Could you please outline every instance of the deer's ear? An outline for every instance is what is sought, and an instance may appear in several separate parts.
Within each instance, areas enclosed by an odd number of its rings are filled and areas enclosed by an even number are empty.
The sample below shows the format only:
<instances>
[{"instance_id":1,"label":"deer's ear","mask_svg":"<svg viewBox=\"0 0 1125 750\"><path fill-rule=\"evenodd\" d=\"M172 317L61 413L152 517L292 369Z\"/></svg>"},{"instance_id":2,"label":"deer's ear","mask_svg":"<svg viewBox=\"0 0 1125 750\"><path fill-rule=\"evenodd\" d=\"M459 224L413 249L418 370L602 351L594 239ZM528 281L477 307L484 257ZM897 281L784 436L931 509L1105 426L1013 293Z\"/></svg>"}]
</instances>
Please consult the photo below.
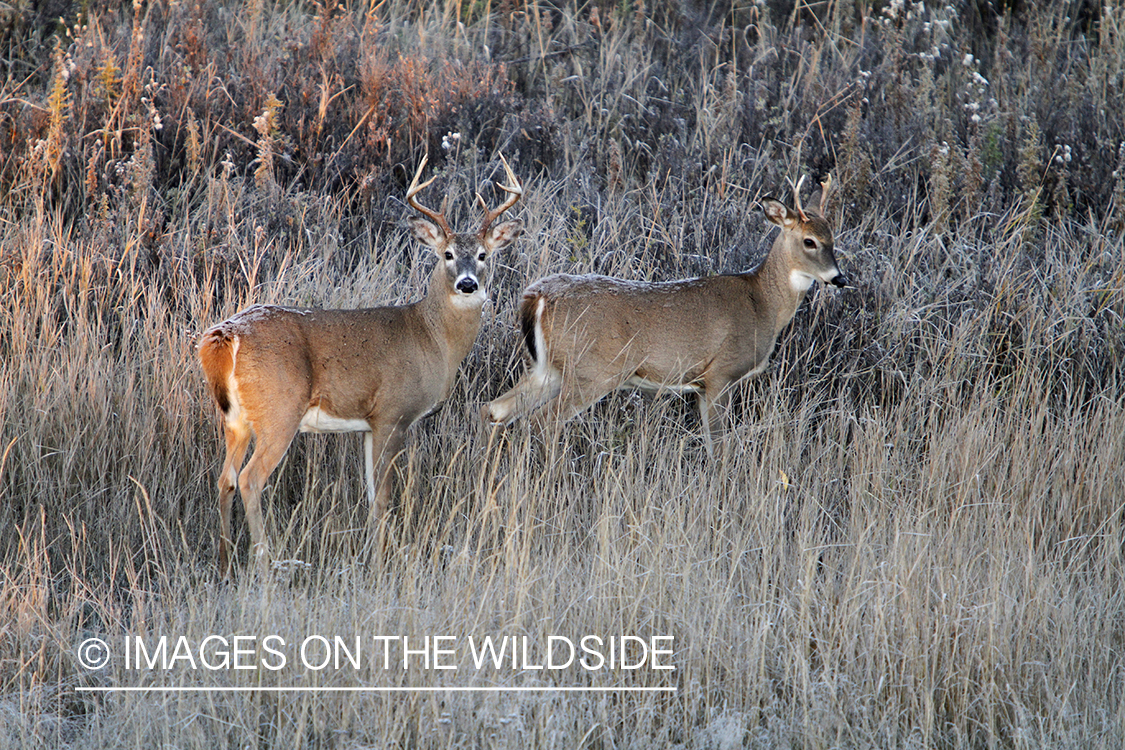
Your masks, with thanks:
<instances>
[{"instance_id":1,"label":"deer's ear","mask_svg":"<svg viewBox=\"0 0 1125 750\"><path fill-rule=\"evenodd\" d=\"M415 218L408 219L414 235L414 236L425 245L435 250L441 249L448 241L445 232L435 224L425 219Z\"/></svg>"},{"instance_id":2,"label":"deer's ear","mask_svg":"<svg viewBox=\"0 0 1125 750\"><path fill-rule=\"evenodd\" d=\"M497 225L490 228L481 240L482 244L490 253L506 247L522 235L524 227L521 220L510 220Z\"/></svg>"},{"instance_id":3,"label":"deer's ear","mask_svg":"<svg viewBox=\"0 0 1125 750\"><path fill-rule=\"evenodd\" d=\"M761 205L766 218L771 222L785 229L791 229L795 227L799 220L797 213L793 211L779 201L774 199L764 199Z\"/></svg>"}]
</instances>

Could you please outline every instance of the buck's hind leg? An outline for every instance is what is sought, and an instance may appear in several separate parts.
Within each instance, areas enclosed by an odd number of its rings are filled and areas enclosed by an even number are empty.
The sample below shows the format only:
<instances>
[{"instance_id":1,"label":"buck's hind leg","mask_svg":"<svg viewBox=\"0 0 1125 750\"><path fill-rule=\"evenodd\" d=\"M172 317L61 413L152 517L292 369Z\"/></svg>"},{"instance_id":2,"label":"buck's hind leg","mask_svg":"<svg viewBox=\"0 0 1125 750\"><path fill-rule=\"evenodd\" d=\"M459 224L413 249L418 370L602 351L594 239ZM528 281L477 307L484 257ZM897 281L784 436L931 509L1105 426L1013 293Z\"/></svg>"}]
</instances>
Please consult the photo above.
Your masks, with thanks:
<instances>
[{"instance_id":1,"label":"buck's hind leg","mask_svg":"<svg viewBox=\"0 0 1125 750\"><path fill-rule=\"evenodd\" d=\"M300 414L296 419L254 425L256 443L254 452L239 476L239 485L247 520L251 533L252 551L263 570L268 566L269 553L260 502L260 497L266 481L282 460L298 429Z\"/></svg>"},{"instance_id":2,"label":"buck's hind leg","mask_svg":"<svg viewBox=\"0 0 1125 750\"><path fill-rule=\"evenodd\" d=\"M226 444L226 455L218 479L220 526L218 561L220 573L225 579L230 577L232 537L231 530L231 512L233 496L238 484L239 470L245 458L251 437L251 432L248 425L241 421L224 421L224 432Z\"/></svg>"}]
</instances>

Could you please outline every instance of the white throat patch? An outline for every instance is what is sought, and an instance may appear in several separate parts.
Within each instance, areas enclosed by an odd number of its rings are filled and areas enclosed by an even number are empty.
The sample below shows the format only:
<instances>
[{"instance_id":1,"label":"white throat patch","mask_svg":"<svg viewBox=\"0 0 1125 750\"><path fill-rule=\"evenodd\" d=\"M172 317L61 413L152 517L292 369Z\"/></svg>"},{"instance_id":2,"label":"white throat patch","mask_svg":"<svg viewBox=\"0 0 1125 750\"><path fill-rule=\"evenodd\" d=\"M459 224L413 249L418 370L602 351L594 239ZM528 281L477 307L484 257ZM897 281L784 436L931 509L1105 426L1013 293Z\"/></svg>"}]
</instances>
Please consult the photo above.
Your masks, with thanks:
<instances>
[{"instance_id":1,"label":"white throat patch","mask_svg":"<svg viewBox=\"0 0 1125 750\"><path fill-rule=\"evenodd\" d=\"M483 305L487 298L482 288L478 286L477 290L472 293L467 295L456 291L451 294L451 302L454 307L461 308L479 308Z\"/></svg>"},{"instance_id":2,"label":"white throat patch","mask_svg":"<svg viewBox=\"0 0 1125 750\"><path fill-rule=\"evenodd\" d=\"M789 277L790 285L794 292L799 294L807 292L815 280L815 277L801 271L795 270L791 270Z\"/></svg>"}]
</instances>

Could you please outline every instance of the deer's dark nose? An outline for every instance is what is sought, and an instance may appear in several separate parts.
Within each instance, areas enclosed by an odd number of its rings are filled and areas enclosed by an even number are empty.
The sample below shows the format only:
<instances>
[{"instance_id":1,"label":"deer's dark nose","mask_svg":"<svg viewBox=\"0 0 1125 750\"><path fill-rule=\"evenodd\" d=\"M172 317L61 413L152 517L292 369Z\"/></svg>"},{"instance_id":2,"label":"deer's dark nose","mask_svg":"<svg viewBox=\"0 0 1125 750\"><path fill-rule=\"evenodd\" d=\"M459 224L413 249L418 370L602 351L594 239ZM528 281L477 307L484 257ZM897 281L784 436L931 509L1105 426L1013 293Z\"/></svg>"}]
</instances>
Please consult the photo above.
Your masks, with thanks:
<instances>
[{"instance_id":1,"label":"deer's dark nose","mask_svg":"<svg viewBox=\"0 0 1125 750\"><path fill-rule=\"evenodd\" d=\"M850 281L847 276L842 273L840 273L832 279L832 284L838 287L843 288L850 285Z\"/></svg>"},{"instance_id":2,"label":"deer's dark nose","mask_svg":"<svg viewBox=\"0 0 1125 750\"><path fill-rule=\"evenodd\" d=\"M455 286L458 291L465 294L473 294L478 288L478 283L476 279L470 276L466 276L458 280Z\"/></svg>"}]
</instances>

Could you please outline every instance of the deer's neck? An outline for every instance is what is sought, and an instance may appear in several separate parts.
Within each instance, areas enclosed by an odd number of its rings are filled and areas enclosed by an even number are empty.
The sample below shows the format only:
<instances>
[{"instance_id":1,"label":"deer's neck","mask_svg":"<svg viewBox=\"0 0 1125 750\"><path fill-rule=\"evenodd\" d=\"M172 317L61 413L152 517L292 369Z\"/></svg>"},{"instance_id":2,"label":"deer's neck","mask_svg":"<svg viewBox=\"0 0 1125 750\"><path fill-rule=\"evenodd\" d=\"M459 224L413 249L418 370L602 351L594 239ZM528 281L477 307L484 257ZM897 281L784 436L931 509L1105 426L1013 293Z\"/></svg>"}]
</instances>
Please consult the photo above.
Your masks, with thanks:
<instances>
[{"instance_id":1,"label":"deer's neck","mask_svg":"<svg viewBox=\"0 0 1125 750\"><path fill-rule=\"evenodd\" d=\"M433 333L434 338L444 349L448 359L454 367L461 362L473 346L481 325L481 312L485 298L483 288L473 295L467 295L456 292L449 280L440 262L436 267L425 296L419 303L418 310L425 324Z\"/></svg>"},{"instance_id":2,"label":"deer's neck","mask_svg":"<svg viewBox=\"0 0 1125 750\"><path fill-rule=\"evenodd\" d=\"M776 335L791 321L813 282L813 278L803 273L794 270L790 257L790 250L783 244L784 236L778 238L765 260L752 274L767 318L773 321Z\"/></svg>"}]
</instances>

